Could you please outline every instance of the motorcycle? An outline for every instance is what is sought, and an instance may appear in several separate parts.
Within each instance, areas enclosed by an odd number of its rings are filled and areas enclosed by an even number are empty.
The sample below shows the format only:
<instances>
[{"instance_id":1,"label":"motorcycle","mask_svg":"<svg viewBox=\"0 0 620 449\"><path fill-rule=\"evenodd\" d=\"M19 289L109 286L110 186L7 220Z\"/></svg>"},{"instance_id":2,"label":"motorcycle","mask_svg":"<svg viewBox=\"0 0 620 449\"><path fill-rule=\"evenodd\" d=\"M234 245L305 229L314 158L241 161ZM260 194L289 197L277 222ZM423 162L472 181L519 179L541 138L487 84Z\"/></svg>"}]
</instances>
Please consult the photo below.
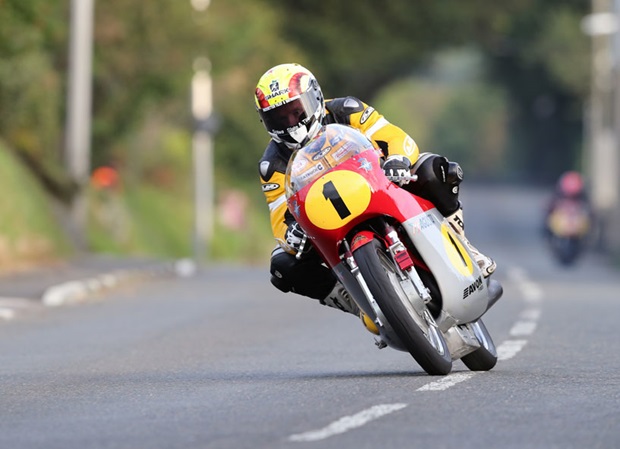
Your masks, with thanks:
<instances>
[{"instance_id":1,"label":"motorcycle","mask_svg":"<svg viewBox=\"0 0 620 449\"><path fill-rule=\"evenodd\" d=\"M429 375L447 375L452 369L453 361L460 359L471 371L488 371L496 365L498 356L494 343L481 318L502 295L503 289L498 281L483 277L470 252L432 203L411 193L388 180L381 167L382 154L360 131L344 125L329 124L305 146L294 153L289 162L285 180L288 209L307 234L311 243L373 325L378 335L377 346L408 352Z\"/></svg>"},{"instance_id":2,"label":"motorcycle","mask_svg":"<svg viewBox=\"0 0 620 449\"><path fill-rule=\"evenodd\" d=\"M567 267L574 264L584 249L587 237L590 231L591 225L590 213L584 203L578 200L570 199L563 199L558 201L548 215L546 222L548 241L551 252L557 261L562 265Z\"/></svg>"}]
</instances>

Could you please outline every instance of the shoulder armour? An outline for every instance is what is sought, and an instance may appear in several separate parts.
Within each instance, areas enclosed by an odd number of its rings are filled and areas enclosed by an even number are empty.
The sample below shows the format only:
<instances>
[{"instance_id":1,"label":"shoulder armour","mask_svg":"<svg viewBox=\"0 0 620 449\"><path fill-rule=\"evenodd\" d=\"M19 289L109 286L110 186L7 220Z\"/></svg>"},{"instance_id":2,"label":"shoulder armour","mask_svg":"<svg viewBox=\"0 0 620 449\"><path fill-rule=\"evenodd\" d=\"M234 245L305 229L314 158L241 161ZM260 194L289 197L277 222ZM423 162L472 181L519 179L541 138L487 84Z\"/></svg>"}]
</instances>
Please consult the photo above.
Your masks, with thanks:
<instances>
[{"instance_id":1,"label":"shoulder armour","mask_svg":"<svg viewBox=\"0 0 620 449\"><path fill-rule=\"evenodd\" d=\"M283 150L272 140L266 148L262 157L259 162L259 172L262 180L266 182L270 180L276 171L283 174L285 174L288 162L288 157L285 155Z\"/></svg>"},{"instance_id":2,"label":"shoulder armour","mask_svg":"<svg viewBox=\"0 0 620 449\"><path fill-rule=\"evenodd\" d=\"M352 96L338 98L326 101L326 108L333 117L334 121L338 123L350 124L350 116L355 113L358 113L364 110L364 105L362 101Z\"/></svg>"}]
</instances>

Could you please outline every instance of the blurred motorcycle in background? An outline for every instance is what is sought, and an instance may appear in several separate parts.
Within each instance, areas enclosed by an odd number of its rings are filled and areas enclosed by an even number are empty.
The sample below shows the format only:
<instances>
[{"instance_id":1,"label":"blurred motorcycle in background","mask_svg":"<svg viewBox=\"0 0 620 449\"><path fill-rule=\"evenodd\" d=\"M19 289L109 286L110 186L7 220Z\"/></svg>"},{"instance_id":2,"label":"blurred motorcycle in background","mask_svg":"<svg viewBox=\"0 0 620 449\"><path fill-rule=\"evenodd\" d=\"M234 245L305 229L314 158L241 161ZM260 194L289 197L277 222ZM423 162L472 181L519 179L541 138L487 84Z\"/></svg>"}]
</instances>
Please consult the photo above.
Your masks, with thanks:
<instances>
[{"instance_id":1,"label":"blurred motorcycle in background","mask_svg":"<svg viewBox=\"0 0 620 449\"><path fill-rule=\"evenodd\" d=\"M545 235L552 255L559 264L566 267L573 265L586 248L593 228L593 218L591 208L584 189L584 184L580 174L572 170L563 174L558 181L554 195L549 204L545 218Z\"/></svg>"}]
</instances>

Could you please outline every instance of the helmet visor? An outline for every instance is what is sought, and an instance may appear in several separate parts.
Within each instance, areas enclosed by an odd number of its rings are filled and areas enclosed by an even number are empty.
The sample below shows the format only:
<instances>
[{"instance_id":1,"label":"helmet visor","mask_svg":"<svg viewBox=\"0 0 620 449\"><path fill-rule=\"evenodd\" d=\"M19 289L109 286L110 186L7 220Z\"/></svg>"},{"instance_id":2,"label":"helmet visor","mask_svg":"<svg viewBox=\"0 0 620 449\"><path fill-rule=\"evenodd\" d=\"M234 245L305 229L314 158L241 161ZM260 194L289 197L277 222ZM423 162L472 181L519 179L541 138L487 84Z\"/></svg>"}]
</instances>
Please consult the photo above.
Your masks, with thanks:
<instances>
[{"instance_id":1,"label":"helmet visor","mask_svg":"<svg viewBox=\"0 0 620 449\"><path fill-rule=\"evenodd\" d=\"M306 125L321 106L319 98L310 91L308 91L285 103L271 108L267 108L259 110L260 116L268 132L284 137L301 125Z\"/></svg>"}]
</instances>

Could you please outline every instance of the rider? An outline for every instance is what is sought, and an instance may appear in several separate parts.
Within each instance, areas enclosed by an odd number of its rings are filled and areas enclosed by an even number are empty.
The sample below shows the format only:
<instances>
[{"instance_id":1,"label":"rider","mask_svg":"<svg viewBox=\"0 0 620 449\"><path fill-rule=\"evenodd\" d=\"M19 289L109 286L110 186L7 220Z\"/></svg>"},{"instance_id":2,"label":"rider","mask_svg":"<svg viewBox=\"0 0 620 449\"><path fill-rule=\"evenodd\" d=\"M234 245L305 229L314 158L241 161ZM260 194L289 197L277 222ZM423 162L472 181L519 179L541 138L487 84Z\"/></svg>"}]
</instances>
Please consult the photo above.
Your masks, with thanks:
<instances>
[{"instance_id":1,"label":"rider","mask_svg":"<svg viewBox=\"0 0 620 449\"><path fill-rule=\"evenodd\" d=\"M461 167L456 163L436 154L420 153L416 142L400 128L390 123L372 107L351 96L326 100L316 79L310 71L296 63L286 63L270 68L259 80L255 92L255 104L261 120L271 139L259 163L261 184L269 208L272 231L279 245L272 251L270 271L272 285L284 292L291 292L317 299L323 304L358 315L360 311L331 271L322 263L322 259L310 244L305 245L305 234L287 208L284 182L287 163L294 150L299 148L316 136L323 125L331 123L345 124L358 129L381 150L385 158L383 169L388 177L402 186L410 182L401 178L414 171L419 180L406 186L407 190L431 201L463 239L486 278L494 272L496 265L494 261L481 253L465 238L461 205L458 199L459 185L463 178Z\"/></svg>"},{"instance_id":2,"label":"rider","mask_svg":"<svg viewBox=\"0 0 620 449\"><path fill-rule=\"evenodd\" d=\"M565 202L570 202L578 206L580 210L585 211L588 217L591 221L595 218L586 189L583 177L578 171L570 170L561 174L556 183L554 191L547 205L544 220L544 232L547 237L551 236L552 232L549 226L549 220L554 211Z\"/></svg>"},{"instance_id":3,"label":"rider","mask_svg":"<svg viewBox=\"0 0 620 449\"><path fill-rule=\"evenodd\" d=\"M572 200L585 203L584 204L588 203L588 200L584 181L582 176L579 172L571 170L563 173L559 178L556 184L554 193L548 205L548 211L553 210L557 204L563 200Z\"/></svg>"}]
</instances>

